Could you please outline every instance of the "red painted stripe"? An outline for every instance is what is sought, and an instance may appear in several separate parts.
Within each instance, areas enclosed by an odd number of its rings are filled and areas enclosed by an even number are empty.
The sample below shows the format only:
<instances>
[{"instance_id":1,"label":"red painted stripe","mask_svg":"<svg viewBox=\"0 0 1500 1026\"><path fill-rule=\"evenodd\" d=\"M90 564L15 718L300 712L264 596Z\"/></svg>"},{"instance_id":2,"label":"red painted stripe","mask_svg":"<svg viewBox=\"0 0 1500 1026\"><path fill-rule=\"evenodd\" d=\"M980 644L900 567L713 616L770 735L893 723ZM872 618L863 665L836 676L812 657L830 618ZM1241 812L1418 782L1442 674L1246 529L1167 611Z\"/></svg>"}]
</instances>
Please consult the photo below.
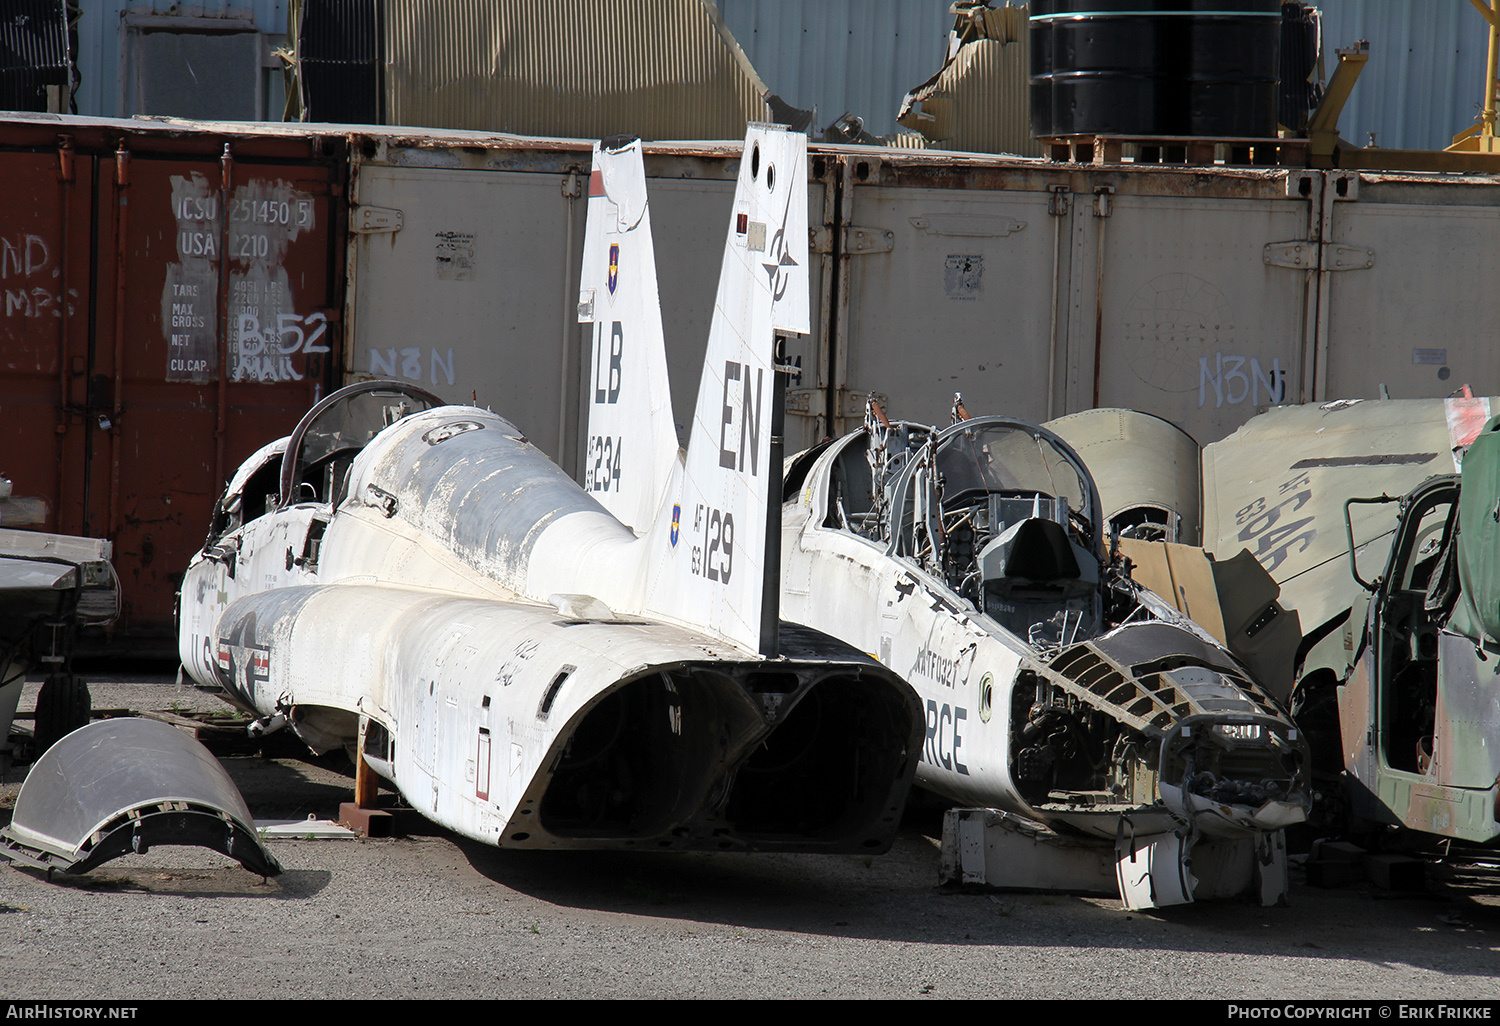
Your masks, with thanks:
<instances>
[{"instance_id":1,"label":"red painted stripe","mask_svg":"<svg viewBox=\"0 0 1500 1026\"><path fill-rule=\"evenodd\" d=\"M1487 401L1483 398L1456 397L1446 400L1445 404L1451 444L1453 448L1470 445L1477 436L1489 418L1491 412Z\"/></svg>"}]
</instances>

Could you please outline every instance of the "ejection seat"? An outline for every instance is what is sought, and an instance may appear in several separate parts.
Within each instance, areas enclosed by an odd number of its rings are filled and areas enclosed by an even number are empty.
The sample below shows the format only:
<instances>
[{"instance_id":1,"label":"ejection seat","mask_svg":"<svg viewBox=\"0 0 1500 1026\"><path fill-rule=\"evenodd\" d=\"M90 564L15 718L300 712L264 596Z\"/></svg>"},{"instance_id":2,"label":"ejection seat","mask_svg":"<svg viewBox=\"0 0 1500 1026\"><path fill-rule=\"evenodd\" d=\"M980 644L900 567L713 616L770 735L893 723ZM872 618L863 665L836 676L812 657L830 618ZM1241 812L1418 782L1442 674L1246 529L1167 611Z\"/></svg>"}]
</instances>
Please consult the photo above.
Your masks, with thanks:
<instances>
[{"instance_id":1,"label":"ejection seat","mask_svg":"<svg viewBox=\"0 0 1500 1026\"><path fill-rule=\"evenodd\" d=\"M992 523L1005 525L981 550L978 559L985 613L1016 635L1036 643L1069 641L1081 631L1092 634L1093 598L1099 586L1099 564L1097 558L1072 542L1059 519L1067 516L1066 500L1041 498L1020 501L992 495ZM1043 515L1026 515L1019 519L1005 506L1024 505Z\"/></svg>"}]
</instances>

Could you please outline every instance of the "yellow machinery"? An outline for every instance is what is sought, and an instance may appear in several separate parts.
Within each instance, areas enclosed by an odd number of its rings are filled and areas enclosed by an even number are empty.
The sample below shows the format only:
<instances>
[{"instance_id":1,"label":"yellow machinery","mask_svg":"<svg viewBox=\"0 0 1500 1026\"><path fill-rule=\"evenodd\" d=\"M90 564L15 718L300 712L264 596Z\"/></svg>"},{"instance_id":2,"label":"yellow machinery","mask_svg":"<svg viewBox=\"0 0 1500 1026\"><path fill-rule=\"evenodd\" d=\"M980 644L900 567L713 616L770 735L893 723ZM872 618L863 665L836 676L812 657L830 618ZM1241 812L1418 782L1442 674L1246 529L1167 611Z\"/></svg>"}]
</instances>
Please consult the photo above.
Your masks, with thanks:
<instances>
[{"instance_id":1,"label":"yellow machinery","mask_svg":"<svg viewBox=\"0 0 1500 1026\"><path fill-rule=\"evenodd\" d=\"M1496 78L1500 63L1500 15L1497 15L1496 0L1489 0L1488 6L1480 0L1470 1L1488 23L1488 44L1484 98L1481 116L1479 123L1455 136L1452 144L1445 152L1461 152L1493 154L1497 152L1495 133L1496 111Z\"/></svg>"},{"instance_id":2,"label":"yellow machinery","mask_svg":"<svg viewBox=\"0 0 1500 1026\"><path fill-rule=\"evenodd\" d=\"M1496 78L1500 63L1500 0L1469 0L1487 22L1489 37L1484 98L1480 122L1456 136L1448 149L1438 151L1355 147L1338 136L1338 117L1368 59L1368 43L1362 41L1351 48L1337 50L1338 62L1321 102L1310 119L1307 133L1309 141L1308 162L1311 167L1325 168L1500 173L1500 151L1495 134L1496 112Z\"/></svg>"}]
</instances>

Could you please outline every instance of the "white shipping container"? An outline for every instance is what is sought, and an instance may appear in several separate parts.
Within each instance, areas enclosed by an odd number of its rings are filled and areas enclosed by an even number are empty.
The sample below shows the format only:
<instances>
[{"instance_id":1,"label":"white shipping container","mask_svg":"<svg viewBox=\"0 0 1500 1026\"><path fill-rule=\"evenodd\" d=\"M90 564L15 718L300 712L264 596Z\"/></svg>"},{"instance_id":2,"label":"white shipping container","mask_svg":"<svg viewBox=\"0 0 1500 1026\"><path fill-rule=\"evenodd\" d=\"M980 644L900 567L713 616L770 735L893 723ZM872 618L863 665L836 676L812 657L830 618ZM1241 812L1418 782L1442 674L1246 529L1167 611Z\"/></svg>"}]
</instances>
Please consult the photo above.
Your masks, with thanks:
<instances>
[{"instance_id":1,"label":"white shipping container","mask_svg":"<svg viewBox=\"0 0 1500 1026\"><path fill-rule=\"evenodd\" d=\"M349 381L378 377L402 378L421 384L447 400L489 407L518 424L533 442L573 472L580 454L579 396L587 382L589 333L576 322L577 287L591 157L590 143L509 138L486 145L458 145L433 135L416 144L386 143L353 165L346 372ZM684 446L687 416L695 399L719 271L718 258L729 223L740 149L737 144L649 145L647 166L660 291L674 405ZM823 210L822 183L810 185L810 210ZM815 311L820 275L812 268Z\"/></svg>"},{"instance_id":2,"label":"white shipping container","mask_svg":"<svg viewBox=\"0 0 1500 1026\"><path fill-rule=\"evenodd\" d=\"M790 351L802 369L788 390L787 452L859 425L867 393L883 396L893 418L945 423L954 392L963 392L969 411L1045 419L1098 406L1129 406L1172 420L1204 444L1222 438L1268 405L1336 398L1445 396L1467 383L1480 395L1500 391L1500 355L1486 337L1500 310L1495 291L1500 183L1488 175L1380 174L1299 169L1066 164L993 156L814 144L810 190L813 333ZM391 376L417 381L449 400L490 405L571 469L579 456L578 398L586 384L588 336L574 321L590 154L588 142L440 133L372 137L352 167L346 376ZM647 145L647 166L666 337L679 422L695 394L739 153L737 142Z\"/></svg>"}]
</instances>

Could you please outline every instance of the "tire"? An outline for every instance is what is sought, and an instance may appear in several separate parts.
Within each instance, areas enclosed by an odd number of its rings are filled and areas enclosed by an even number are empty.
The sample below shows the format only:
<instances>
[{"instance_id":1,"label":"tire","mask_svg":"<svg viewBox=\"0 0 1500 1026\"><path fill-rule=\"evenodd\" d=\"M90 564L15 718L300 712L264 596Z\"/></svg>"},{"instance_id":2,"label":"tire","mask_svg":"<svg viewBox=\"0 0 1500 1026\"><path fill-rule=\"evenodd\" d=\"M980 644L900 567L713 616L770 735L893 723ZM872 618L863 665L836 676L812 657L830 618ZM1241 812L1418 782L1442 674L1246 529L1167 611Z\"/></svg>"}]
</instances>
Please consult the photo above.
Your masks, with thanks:
<instances>
[{"instance_id":1,"label":"tire","mask_svg":"<svg viewBox=\"0 0 1500 1026\"><path fill-rule=\"evenodd\" d=\"M35 755L39 757L61 738L90 722L92 710L90 693L87 684L81 679L69 674L51 674L40 688L36 705L35 736L36 742Z\"/></svg>"}]
</instances>

